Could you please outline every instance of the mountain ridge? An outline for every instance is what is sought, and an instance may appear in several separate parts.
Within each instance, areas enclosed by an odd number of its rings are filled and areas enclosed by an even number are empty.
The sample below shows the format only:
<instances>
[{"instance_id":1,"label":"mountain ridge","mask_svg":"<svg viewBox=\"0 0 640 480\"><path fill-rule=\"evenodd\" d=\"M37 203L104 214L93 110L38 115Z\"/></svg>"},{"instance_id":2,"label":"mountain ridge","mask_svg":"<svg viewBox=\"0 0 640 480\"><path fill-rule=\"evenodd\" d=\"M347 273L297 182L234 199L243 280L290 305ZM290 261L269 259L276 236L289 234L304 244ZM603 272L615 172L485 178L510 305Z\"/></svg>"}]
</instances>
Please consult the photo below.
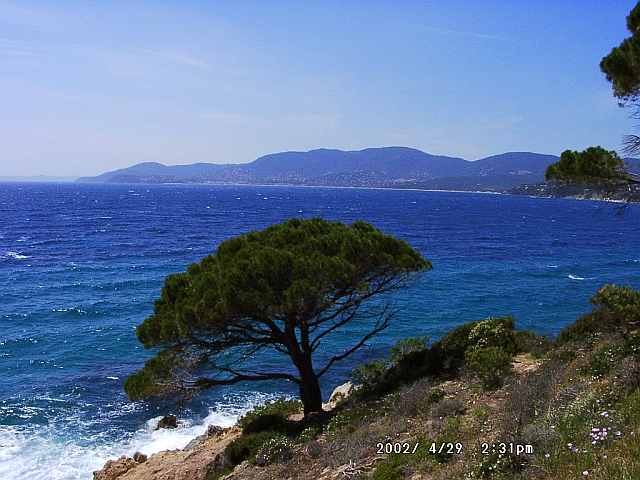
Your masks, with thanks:
<instances>
[{"instance_id":1,"label":"mountain ridge","mask_svg":"<svg viewBox=\"0 0 640 480\"><path fill-rule=\"evenodd\" d=\"M558 160L558 156L527 152L508 152L472 161L459 157L432 154L410 147L392 146L369 148L358 150L344 150L323 148L306 151L290 151L267 154L245 164L217 164L201 162L183 165L166 165L156 162L144 162L91 177L81 177L78 182L123 183L255 183L333 186L410 187L429 188L434 182L440 184L443 179L450 179L455 184L468 184L475 188L483 189L498 183L502 189L526 183L542 181L548 165Z\"/></svg>"}]
</instances>

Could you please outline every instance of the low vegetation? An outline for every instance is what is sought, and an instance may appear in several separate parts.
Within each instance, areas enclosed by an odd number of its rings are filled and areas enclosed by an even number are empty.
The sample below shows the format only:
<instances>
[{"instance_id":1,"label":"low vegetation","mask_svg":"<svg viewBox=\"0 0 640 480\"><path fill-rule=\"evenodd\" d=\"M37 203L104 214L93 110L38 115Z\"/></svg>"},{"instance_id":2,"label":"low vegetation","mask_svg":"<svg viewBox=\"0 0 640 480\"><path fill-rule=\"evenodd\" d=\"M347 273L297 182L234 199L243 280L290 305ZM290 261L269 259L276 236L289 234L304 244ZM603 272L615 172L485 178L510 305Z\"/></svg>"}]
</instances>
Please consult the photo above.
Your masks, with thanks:
<instances>
[{"instance_id":1,"label":"low vegetation","mask_svg":"<svg viewBox=\"0 0 640 480\"><path fill-rule=\"evenodd\" d=\"M292 415L301 410L298 401L282 400L257 408L239 421L243 434L227 446L228 468L218 477L262 479L281 478L321 479L340 478L370 478L378 480L415 479L585 479L640 479L640 358L640 292L624 287L604 286L592 297L593 311L565 329L554 341L515 329L514 319L507 317L492 318L462 325L431 345L425 338L404 340L391 351L389 357L358 367L352 376L360 387L328 414L296 421ZM245 467L232 469L245 461Z\"/></svg>"}]
</instances>

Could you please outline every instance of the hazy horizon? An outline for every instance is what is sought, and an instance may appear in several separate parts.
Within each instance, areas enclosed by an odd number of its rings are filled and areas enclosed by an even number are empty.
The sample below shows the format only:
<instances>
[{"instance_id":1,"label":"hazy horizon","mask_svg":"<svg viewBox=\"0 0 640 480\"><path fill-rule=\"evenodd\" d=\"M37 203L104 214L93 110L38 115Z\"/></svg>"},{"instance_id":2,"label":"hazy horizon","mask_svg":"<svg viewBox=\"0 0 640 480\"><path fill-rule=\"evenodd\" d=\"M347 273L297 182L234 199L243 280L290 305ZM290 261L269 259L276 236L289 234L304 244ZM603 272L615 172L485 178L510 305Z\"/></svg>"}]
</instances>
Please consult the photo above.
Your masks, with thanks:
<instances>
[{"instance_id":1,"label":"hazy horizon","mask_svg":"<svg viewBox=\"0 0 640 480\"><path fill-rule=\"evenodd\" d=\"M635 2L542 2L522 4L493 1L432 3L365 2L308 4L251 2L210 4L198 1L89 4L81 2L0 2L0 101L3 105L0 176L87 176L150 161L171 165L195 163L246 163L268 153L329 148L348 150L395 145L413 147L432 154L455 156L473 160L508 151L527 151L557 155L566 148L582 149L595 144L616 150L634 123L612 96L610 86L598 68L599 60L627 35L624 19Z\"/></svg>"}]
</instances>

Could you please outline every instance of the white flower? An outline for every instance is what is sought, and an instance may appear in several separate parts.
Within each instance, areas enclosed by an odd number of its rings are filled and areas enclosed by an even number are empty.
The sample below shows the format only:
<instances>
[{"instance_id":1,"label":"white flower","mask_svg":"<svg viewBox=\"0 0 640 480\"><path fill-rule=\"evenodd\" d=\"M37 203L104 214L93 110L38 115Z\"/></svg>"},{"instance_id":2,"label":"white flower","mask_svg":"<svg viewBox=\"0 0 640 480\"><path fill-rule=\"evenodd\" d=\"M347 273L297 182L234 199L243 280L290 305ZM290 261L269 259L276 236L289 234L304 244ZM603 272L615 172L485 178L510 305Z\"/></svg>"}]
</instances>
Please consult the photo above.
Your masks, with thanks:
<instances>
[{"instance_id":1,"label":"white flower","mask_svg":"<svg viewBox=\"0 0 640 480\"><path fill-rule=\"evenodd\" d=\"M584 476L588 476L589 474L590 473L586 470L582 472L583 477Z\"/></svg>"}]
</instances>

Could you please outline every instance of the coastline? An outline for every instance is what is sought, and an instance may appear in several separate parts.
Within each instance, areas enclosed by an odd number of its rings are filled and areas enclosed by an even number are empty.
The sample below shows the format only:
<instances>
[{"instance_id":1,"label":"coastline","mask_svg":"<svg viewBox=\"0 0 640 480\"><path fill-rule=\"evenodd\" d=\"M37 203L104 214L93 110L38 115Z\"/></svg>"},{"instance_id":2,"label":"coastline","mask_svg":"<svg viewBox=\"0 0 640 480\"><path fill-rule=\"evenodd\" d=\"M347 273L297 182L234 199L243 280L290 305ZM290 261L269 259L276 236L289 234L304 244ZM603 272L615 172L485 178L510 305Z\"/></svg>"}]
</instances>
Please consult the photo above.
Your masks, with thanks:
<instances>
[{"instance_id":1,"label":"coastline","mask_svg":"<svg viewBox=\"0 0 640 480\"><path fill-rule=\"evenodd\" d=\"M637 201L628 201L620 199L600 197L589 197L582 195L537 195L529 193L520 193L512 191L468 190L411 188L395 187L353 186L321 185L309 185L276 183L272 184L266 183L223 183L201 182L175 182L153 183L120 183L98 182L70 182L86 185L116 185L139 186L215 186L244 187L271 187L321 189L362 190L376 190L407 191L441 193L454 193L495 195L532 198L537 199L558 199L601 202L622 204L627 203L631 204L640 203ZM52 183L64 183L69 184L69 182L49 182Z\"/></svg>"}]
</instances>

